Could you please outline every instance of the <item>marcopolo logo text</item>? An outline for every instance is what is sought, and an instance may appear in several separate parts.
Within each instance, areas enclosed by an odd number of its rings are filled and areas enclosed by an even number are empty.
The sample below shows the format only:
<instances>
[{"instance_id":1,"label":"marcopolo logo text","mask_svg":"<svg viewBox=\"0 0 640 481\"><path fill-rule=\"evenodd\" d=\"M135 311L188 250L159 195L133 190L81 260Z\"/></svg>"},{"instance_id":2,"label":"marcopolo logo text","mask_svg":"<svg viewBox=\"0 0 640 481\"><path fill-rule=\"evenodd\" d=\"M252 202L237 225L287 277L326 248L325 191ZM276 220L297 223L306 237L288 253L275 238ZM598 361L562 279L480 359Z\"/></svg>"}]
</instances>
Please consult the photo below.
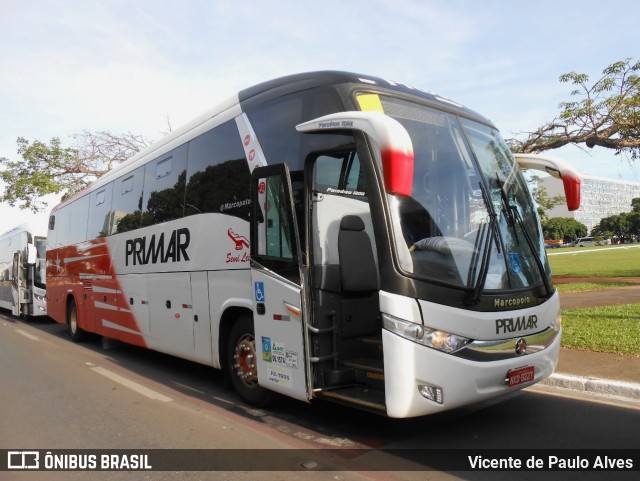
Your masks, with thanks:
<instances>
[{"instance_id":1,"label":"marcopolo logo text","mask_svg":"<svg viewBox=\"0 0 640 481\"><path fill-rule=\"evenodd\" d=\"M504 307L516 307L530 304L532 301L531 297L527 296L522 297L502 299L494 299L494 306L499 308Z\"/></svg>"}]
</instances>

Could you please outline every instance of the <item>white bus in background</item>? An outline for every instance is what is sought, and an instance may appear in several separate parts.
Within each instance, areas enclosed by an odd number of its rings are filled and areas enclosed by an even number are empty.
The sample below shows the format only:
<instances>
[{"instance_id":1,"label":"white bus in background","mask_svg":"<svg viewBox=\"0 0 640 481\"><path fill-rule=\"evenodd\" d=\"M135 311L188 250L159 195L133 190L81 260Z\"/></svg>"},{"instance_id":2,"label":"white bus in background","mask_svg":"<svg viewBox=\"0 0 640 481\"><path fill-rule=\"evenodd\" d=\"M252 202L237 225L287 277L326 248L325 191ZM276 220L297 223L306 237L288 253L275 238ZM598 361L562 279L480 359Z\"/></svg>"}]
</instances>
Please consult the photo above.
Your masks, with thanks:
<instances>
[{"instance_id":1,"label":"white bus in background","mask_svg":"<svg viewBox=\"0 0 640 481\"><path fill-rule=\"evenodd\" d=\"M11 310L14 316L42 316L47 315L46 291L46 237L33 236L31 228L26 224L21 225L0 235L0 307Z\"/></svg>"},{"instance_id":2,"label":"white bus in background","mask_svg":"<svg viewBox=\"0 0 640 481\"><path fill-rule=\"evenodd\" d=\"M424 91L374 77L341 72L314 72L285 77L248 88L145 150L52 210L47 241L47 284L50 317L67 326L73 341L90 332L224 369L243 400L263 406L275 392L308 402L320 397L395 417L421 416L504 395L539 381L554 371L560 347L560 302L552 281L537 212L519 168L542 169L563 180L570 210L579 207L579 176L563 162L530 154L514 157L491 122L459 104Z\"/></svg>"}]
</instances>

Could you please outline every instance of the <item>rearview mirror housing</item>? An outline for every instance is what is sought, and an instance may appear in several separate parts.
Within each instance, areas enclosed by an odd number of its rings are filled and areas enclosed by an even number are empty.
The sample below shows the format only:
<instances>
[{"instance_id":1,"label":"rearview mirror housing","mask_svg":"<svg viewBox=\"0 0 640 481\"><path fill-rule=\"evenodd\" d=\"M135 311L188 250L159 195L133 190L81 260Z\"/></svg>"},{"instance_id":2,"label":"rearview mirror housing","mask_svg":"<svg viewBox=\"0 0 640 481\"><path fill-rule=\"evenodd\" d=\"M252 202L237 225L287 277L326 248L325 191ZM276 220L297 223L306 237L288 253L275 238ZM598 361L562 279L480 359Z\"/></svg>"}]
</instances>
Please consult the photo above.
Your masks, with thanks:
<instances>
[{"instance_id":1,"label":"rearview mirror housing","mask_svg":"<svg viewBox=\"0 0 640 481\"><path fill-rule=\"evenodd\" d=\"M581 178L577 171L567 162L557 158L545 155L516 153L514 156L521 169L532 169L545 172L554 177L562 180L568 209L570 211L575 211L580 207L581 189Z\"/></svg>"},{"instance_id":2,"label":"rearview mirror housing","mask_svg":"<svg viewBox=\"0 0 640 481\"><path fill-rule=\"evenodd\" d=\"M364 132L373 142L380 154L385 190L390 194L402 196L411 196L413 181L414 159L413 146L409 135L405 128L396 120L379 111L348 111L328 115L297 125L296 129L301 132L317 132L331 130L358 130Z\"/></svg>"}]
</instances>

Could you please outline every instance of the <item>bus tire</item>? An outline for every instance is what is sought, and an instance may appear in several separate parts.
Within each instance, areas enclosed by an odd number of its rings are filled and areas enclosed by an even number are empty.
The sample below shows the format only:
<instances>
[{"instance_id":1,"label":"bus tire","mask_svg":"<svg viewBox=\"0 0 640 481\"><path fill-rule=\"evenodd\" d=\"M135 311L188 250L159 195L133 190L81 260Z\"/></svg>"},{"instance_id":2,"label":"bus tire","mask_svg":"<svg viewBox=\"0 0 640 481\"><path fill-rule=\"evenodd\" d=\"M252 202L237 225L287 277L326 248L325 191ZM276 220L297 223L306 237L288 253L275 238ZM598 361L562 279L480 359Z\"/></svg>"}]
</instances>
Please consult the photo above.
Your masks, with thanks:
<instances>
[{"instance_id":1,"label":"bus tire","mask_svg":"<svg viewBox=\"0 0 640 481\"><path fill-rule=\"evenodd\" d=\"M78 313L76 305L74 300L71 300L69 306L67 316L67 326L70 339L74 342L80 342L86 339L86 335L85 331L81 329L78 325Z\"/></svg>"},{"instance_id":2,"label":"bus tire","mask_svg":"<svg viewBox=\"0 0 640 481\"><path fill-rule=\"evenodd\" d=\"M245 315L236 320L230 331L227 353L227 367L232 386L242 400L251 405L258 407L265 407L270 401L274 393L258 385L256 354L256 345L253 322L252 318Z\"/></svg>"}]
</instances>

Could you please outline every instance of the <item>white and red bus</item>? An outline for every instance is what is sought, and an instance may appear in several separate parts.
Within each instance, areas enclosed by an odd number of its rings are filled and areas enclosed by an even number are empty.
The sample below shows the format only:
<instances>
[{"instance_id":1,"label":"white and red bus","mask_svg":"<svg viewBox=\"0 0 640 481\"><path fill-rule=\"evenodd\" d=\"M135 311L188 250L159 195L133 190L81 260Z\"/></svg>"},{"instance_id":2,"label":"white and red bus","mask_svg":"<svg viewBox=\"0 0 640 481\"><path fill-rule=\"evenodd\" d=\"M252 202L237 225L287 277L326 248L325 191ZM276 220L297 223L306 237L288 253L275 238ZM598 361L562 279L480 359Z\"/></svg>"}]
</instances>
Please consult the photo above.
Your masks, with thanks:
<instances>
[{"instance_id":1,"label":"white and red bus","mask_svg":"<svg viewBox=\"0 0 640 481\"><path fill-rule=\"evenodd\" d=\"M550 376L558 359L561 331L558 294L553 286L536 209L518 166L547 170L564 180L570 209L579 206L579 176L559 160L525 155L516 161L491 121L454 102L414 88L370 76L328 71L287 76L246 89L145 150L51 211L47 258L49 315L67 326L74 341L88 331L226 370L235 389L245 401L262 406L275 391L307 402L320 397L397 417L420 416L503 395Z\"/></svg>"},{"instance_id":2,"label":"white and red bus","mask_svg":"<svg viewBox=\"0 0 640 481\"><path fill-rule=\"evenodd\" d=\"M11 310L13 315L23 317L47 316L46 294L46 261L45 257L46 241L45 237L33 235L33 231L28 224L22 224L0 235L0 307Z\"/></svg>"}]
</instances>

